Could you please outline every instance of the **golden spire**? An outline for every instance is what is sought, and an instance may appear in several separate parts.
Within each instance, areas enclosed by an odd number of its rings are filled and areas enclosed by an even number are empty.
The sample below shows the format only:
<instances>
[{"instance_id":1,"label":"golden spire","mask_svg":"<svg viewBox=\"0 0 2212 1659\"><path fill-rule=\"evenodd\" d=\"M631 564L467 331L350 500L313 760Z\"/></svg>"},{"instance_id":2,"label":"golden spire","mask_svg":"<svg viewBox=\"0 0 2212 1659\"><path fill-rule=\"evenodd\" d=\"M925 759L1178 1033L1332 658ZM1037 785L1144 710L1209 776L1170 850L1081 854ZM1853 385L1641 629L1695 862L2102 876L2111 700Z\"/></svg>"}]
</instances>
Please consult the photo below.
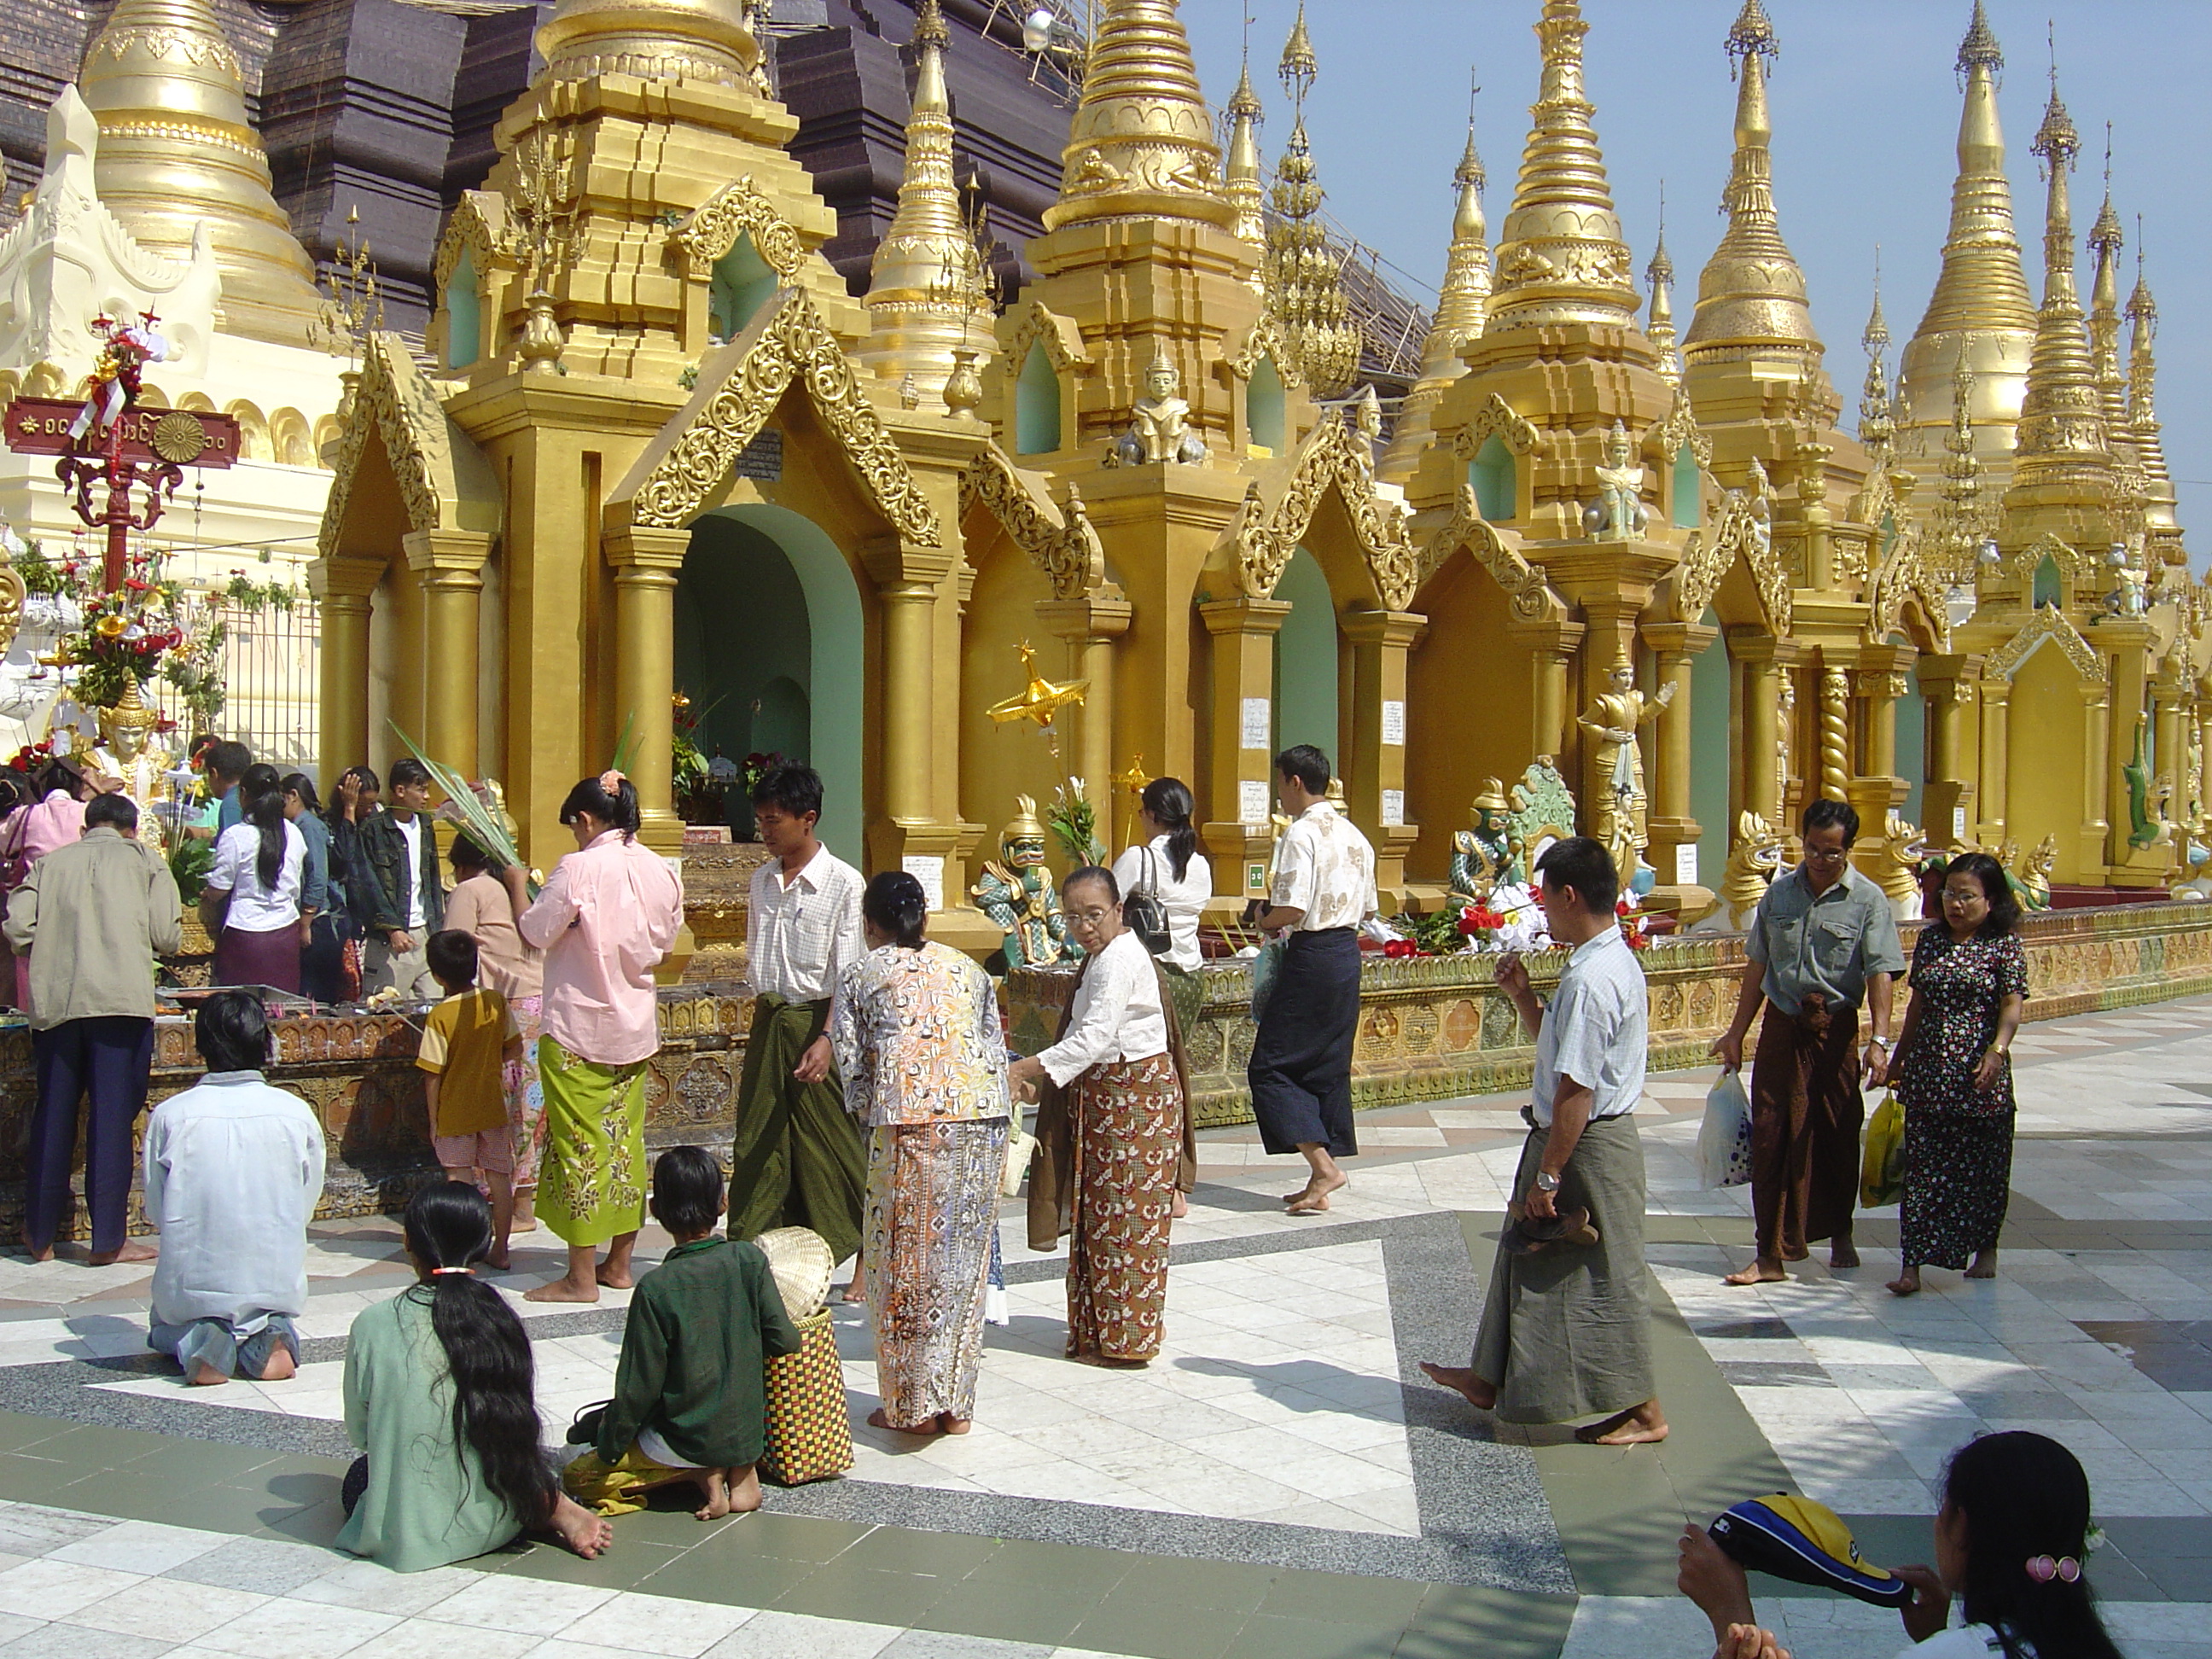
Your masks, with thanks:
<instances>
[{"instance_id":1,"label":"golden spire","mask_svg":"<svg viewBox=\"0 0 2212 1659\"><path fill-rule=\"evenodd\" d=\"M1955 361L1963 345L1977 368L1973 381L1980 402L1973 424L1996 429L1995 449L2009 448L2037 322L2015 233L1996 93L2003 56L1979 0L1976 0L1970 28L1961 45L1956 67L1965 83L1957 149L1958 168L1941 272L1925 313L1904 353L1899 392L1904 421L1922 428L1948 424Z\"/></svg>"},{"instance_id":2,"label":"golden spire","mask_svg":"<svg viewBox=\"0 0 2212 1659\"><path fill-rule=\"evenodd\" d=\"M1421 376L1401 404L1389 447L1376 468L1379 476L1394 482L1410 476L1433 431L1432 413L1449 384L1468 371L1460 355L1462 344L1482 335L1492 278L1481 193L1487 179L1475 144L1471 115L1468 143L1454 175L1458 194L1446 271L1437 306L1425 343Z\"/></svg>"},{"instance_id":3,"label":"golden spire","mask_svg":"<svg viewBox=\"0 0 2212 1659\"><path fill-rule=\"evenodd\" d=\"M2020 477L2029 471L2031 458L2063 458L2110 466L2101 394L2089 353L2076 286L2069 179L2080 148L2079 134L2058 94L2054 66L2051 97L2031 149L2044 163L2047 187L2045 246L2045 287L2016 441Z\"/></svg>"},{"instance_id":4,"label":"golden spire","mask_svg":"<svg viewBox=\"0 0 2212 1659\"><path fill-rule=\"evenodd\" d=\"M1237 212L1220 185L1221 157L1176 0L1106 0L1097 33L1090 45L1082 94L1063 154L1063 179L1060 198L1042 216L1048 231L1086 221L1147 216L1192 219L1233 231Z\"/></svg>"},{"instance_id":5,"label":"golden spire","mask_svg":"<svg viewBox=\"0 0 2212 1659\"><path fill-rule=\"evenodd\" d=\"M1658 229L1654 249L1644 271L1649 299L1645 331L1659 357L1658 372L1670 385L1680 386L1682 366L1672 313L1671 289L1676 275L1664 240L1665 206L1664 180L1661 181Z\"/></svg>"},{"instance_id":6,"label":"golden spire","mask_svg":"<svg viewBox=\"0 0 2212 1659\"><path fill-rule=\"evenodd\" d=\"M1577 0L1546 0L1537 25L1543 64L1540 88L1510 210L1503 223L1487 332L1565 322L1634 327L1638 306L1630 276L1631 256L1621 233L1583 85L1583 40L1589 31Z\"/></svg>"},{"instance_id":7,"label":"golden spire","mask_svg":"<svg viewBox=\"0 0 2212 1659\"><path fill-rule=\"evenodd\" d=\"M1877 248L1873 307L1861 342L1869 359L1859 405L1858 437L1868 450L1887 455L1895 434L1894 416L1886 367L1886 352L1892 340L1881 299L1879 252Z\"/></svg>"},{"instance_id":8,"label":"golden spire","mask_svg":"<svg viewBox=\"0 0 2212 1659\"><path fill-rule=\"evenodd\" d=\"M1807 307L1805 276L1780 235L1771 187L1771 125L1765 88L1767 67L1778 52L1774 31L1759 0L1747 0L1726 39L1725 52L1734 68L1740 60L1734 156L1724 200L1729 227L1700 274L1698 304L1682 345L1688 362L1726 361L1752 354L1790 353L1812 365L1824 352Z\"/></svg>"},{"instance_id":9,"label":"golden spire","mask_svg":"<svg viewBox=\"0 0 2212 1659\"><path fill-rule=\"evenodd\" d=\"M2155 369L2154 343L2157 327L2157 307L2144 272L2140 218L2137 238L2138 279L2124 309L2130 328L2127 416L2128 433L2147 484L2147 514L2154 532L2163 529L2179 534L2175 514L2176 495L2163 447L2154 405Z\"/></svg>"},{"instance_id":10,"label":"golden spire","mask_svg":"<svg viewBox=\"0 0 2212 1659\"><path fill-rule=\"evenodd\" d=\"M1954 583L1972 581L1984 538L1989 533L1988 518L1982 501L1983 467L1976 448L1970 414L1974 377L1961 348L1955 360L1953 388L1953 421L1945 440L1946 458L1938 489L1936 541L1944 562L1944 579Z\"/></svg>"},{"instance_id":11,"label":"golden spire","mask_svg":"<svg viewBox=\"0 0 2212 1659\"><path fill-rule=\"evenodd\" d=\"M2108 435L2117 447L2128 442L2126 384L2120 357L2121 315L2118 289L2118 260L2125 240L2112 201L2111 124L2106 125L2103 203L2087 241L2096 256L2088 325L2093 363L2098 381Z\"/></svg>"},{"instance_id":12,"label":"golden spire","mask_svg":"<svg viewBox=\"0 0 2212 1659\"><path fill-rule=\"evenodd\" d=\"M614 73L664 83L679 77L727 86L755 88L763 52L749 26L751 7L742 0L556 0L552 15L538 30L536 43L550 80L577 80Z\"/></svg>"},{"instance_id":13,"label":"golden spire","mask_svg":"<svg viewBox=\"0 0 2212 1659\"><path fill-rule=\"evenodd\" d=\"M94 167L97 194L143 248L182 264L191 259L195 232L204 227L222 275L221 331L286 344L305 345L322 306L312 263L271 193L271 174L261 140L247 119L240 62L216 19L210 0L119 0L87 53L78 89L101 131Z\"/></svg>"},{"instance_id":14,"label":"golden spire","mask_svg":"<svg viewBox=\"0 0 2212 1659\"><path fill-rule=\"evenodd\" d=\"M1249 55L1240 72L1239 84L1225 109L1231 123L1231 136L1224 170L1225 194L1236 210L1234 230L1239 239L1263 249L1266 242L1261 161L1256 134L1263 116L1263 107L1249 79Z\"/></svg>"},{"instance_id":15,"label":"golden spire","mask_svg":"<svg viewBox=\"0 0 2212 1659\"><path fill-rule=\"evenodd\" d=\"M872 319L869 338L857 355L880 378L898 380L910 374L925 400L939 395L953 368L956 351L972 351L981 362L994 349L988 280L970 227L963 218L954 173L954 131L944 75L944 55L951 41L937 0L921 0L913 40L915 78L906 133L905 164L895 218L874 252L866 305Z\"/></svg>"},{"instance_id":16,"label":"golden spire","mask_svg":"<svg viewBox=\"0 0 2212 1659\"><path fill-rule=\"evenodd\" d=\"M1331 246L1318 215L1323 198L1303 118L1303 100L1319 70L1305 30L1303 4L1279 66L1280 77L1293 99L1294 125L1272 191L1276 219L1267 229L1267 301L1300 374L1318 398L1338 398L1348 391L1359 366L1360 337L1340 285L1341 259Z\"/></svg>"}]
</instances>

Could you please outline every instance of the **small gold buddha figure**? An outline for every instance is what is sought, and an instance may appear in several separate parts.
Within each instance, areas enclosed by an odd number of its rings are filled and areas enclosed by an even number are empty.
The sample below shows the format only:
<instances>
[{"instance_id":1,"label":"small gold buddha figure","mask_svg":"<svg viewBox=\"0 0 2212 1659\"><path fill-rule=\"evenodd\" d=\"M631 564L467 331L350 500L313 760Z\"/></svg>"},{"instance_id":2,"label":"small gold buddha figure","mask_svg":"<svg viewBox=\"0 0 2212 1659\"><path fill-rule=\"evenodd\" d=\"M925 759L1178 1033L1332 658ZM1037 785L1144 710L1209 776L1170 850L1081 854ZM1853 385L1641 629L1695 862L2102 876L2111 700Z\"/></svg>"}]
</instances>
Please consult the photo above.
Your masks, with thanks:
<instances>
[{"instance_id":1,"label":"small gold buddha figure","mask_svg":"<svg viewBox=\"0 0 2212 1659\"><path fill-rule=\"evenodd\" d=\"M115 705L95 709L102 739L90 755L91 764L113 786L118 786L139 809L138 838L158 851L165 847L164 831L155 807L168 793L165 775L174 759L158 742L156 728L161 714L142 701L136 683L126 674L124 690Z\"/></svg>"},{"instance_id":2,"label":"small gold buddha figure","mask_svg":"<svg viewBox=\"0 0 2212 1659\"><path fill-rule=\"evenodd\" d=\"M1208 456L1206 444L1189 427L1189 404L1180 394L1180 374L1173 363L1162 350L1157 353L1146 374L1146 394L1135 402L1130 425L1113 443L1109 458L1115 465L1135 465L1151 463L1205 464Z\"/></svg>"}]
</instances>

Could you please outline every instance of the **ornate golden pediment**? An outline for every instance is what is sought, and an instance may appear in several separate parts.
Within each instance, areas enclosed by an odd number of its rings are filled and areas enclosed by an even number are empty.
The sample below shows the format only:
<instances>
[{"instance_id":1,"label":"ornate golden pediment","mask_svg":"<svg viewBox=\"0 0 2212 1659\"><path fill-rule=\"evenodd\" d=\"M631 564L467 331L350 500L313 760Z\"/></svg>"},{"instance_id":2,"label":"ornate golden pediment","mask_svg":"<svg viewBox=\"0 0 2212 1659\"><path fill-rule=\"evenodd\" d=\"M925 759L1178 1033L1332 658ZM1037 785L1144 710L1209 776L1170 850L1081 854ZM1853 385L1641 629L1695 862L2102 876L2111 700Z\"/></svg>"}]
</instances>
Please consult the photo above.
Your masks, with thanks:
<instances>
[{"instance_id":1,"label":"ornate golden pediment","mask_svg":"<svg viewBox=\"0 0 2212 1659\"><path fill-rule=\"evenodd\" d=\"M1045 476L1018 468L994 441L962 473L959 483L960 508L963 517L980 503L1048 577L1056 599L1073 599L1099 589L1106 584L1103 550L1074 483L1067 485L1066 512L1052 501Z\"/></svg>"},{"instance_id":2,"label":"ornate golden pediment","mask_svg":"<svg viewBox=\"0 0 2212 1659\"><path fill-rule=\"evenodd\" d=\"M1987 656L1985 672L2009 680L2031 655L2047 641L2061 650L2081 679L2104 684L2108 678L2102 659L2077 629L2055 607L2048 606L2035 610L2018 632Z\"/></svg>"},{"instance_id":3,"label":"ornate golden pediment","mask_svg":"<svg viewBox=\"0 0 2212 1659\"><path fill-rule=\"evenodd\" d=\"M496 476L477 447L447 416L435 387L420 368L404 340L396 334L380 332L368 336L352 416L342 434L319 537L319 555L325 560L334 556L361 461L372 433L380 441L411 529L416 532L457 529L492 536L501 527L502 507Z\"/></svg>"},{"instance_id":4,"label":"ornate golden pediment","mask_svg":"<svg viewBox=\"0 0 2212 1659\"><path fill-rule=\"evenodd\" d=\"M684 258L687 275L698 281L708 277L715 264L730 252L741 235L749 234L761 259L786 283L796 283L808 252L798 230L748 173L725 185L670 229L667 240Z\"/></svg>"},{"instance_id":5,"label":"ornate golden pediment","mask_svg":"<svg viewBox=\"0 0 2212 1659\"><path fill-rule=\"evenodd\" d=\"M1328 491L1336 489L1351 521L1364 564L1381 604L1390 611L1406 611L1418 586L1417 560L1400 512L1380 502L1375 493L1371 438L1353 417L1354 410L1340 409L1320 420L1285 468L1269 469L1272 488L1255 477L1223 539L1243 593L1249 598L1269 598Z\"/></svg>"},{"instance_id":6,"label":"ornate golden pediment","mask_svg":"<svg viewBox=\"0 0 2212 1659\"><path fill-rule=\"evenodd\" d=\"M1675 620L1697 623L1703 617L1730 568L1740 557L1751 574L1768 628L1778 637L1788 635L1793 623L1793 590L1786 562L1772 544L1771 498L1766 491L1764 471L1754 467L1749 488L1724 491L1718 522L1709 530L1691 531L1686 539L1680 561L1672 575L1671 610Z\"/></svg>"},{"instance_id":7,"label":"ornate golden pediment","mask_svg":"<svg viewBox=\"0 0 2212 1659\"><path fill-rule=\"evenodd\" d=\"M1270 361L1285 387L1304 388L1305 382L1297 364L1293 344L1286 338L1273 313L1264 313L1223 356L1223 365L1234 378L1248 381L1261 360Z\"/></svg>"},{"instance_id":8,"label":"ornate golden pediment","mask_svg":"<svg viewBox=\"0 0 2212 1659\"><path fill-rule=\"evenodd\" d=\"M1088 370L1094 365L1077 324L1071 319L1050 311L1034 299L1020 313L1008 313L1009 319L1018 315L1019 319L1006 340L1001 362L1006 374L1018 377L1033 345L1042 342L1054 371L1062 374Z\"/></svg>"},{"instance_id":9,"label":"ornate golden pediment","mask_svg":"<svg viewBox=\"0 0 2212 1659\"><path fill-rule=\"evenodd\" d=\"M2022 548L2009 562L2012 571L2019 578L2030 580L2043 558L2048 556L2061 572L2076 580L2094 582L2100 574L2097 562L2079 552L2054 532L2045 532Z\"/></svg>"},{"instance_id":10,"label":"ornate golden pediment","mask_svg":"<svg viewBox=\"0 0 2212 1659\"><path fill-rule=\"evenodd\" d=\"M1542 434L1530 421L1515 412L1497 392L1492 392L1467 422L1452 433L1454 453L1462 460L1474 460L1487 439L1495 434L1513 454L1524 456L1542 449Z\"/></svg>"},{"instance_id":11,"label":"ornate golden pediment","mask_svg":"<svg viewBox=\"0 0 2212 1659\"><path fill-rule=\"evenodd\" d=\"M471 254L480 278L497 268L515 268L520 265L513 252L514 228L504 197L496 191L472 190L465 191L437 245L434 263L434 284L442 291L464 250Z\"/></svg>"},{"instance_id":12,"label":"ornate golden pediment","mask_svg":"<svg viewBox=\"0 0 2212 1659\"><path fill-rule=\"evenodd\" d=\"M1712 456L1711 440L1697 422L1689 398L1678 386L1668 415L1644 434L1641 447L1658 465L1671 465L1685 444L1691 448L1702 474L1711 469Z\"/></svg>"},{"instance_id":13,"label":"ornate golden pediment","mask_svg":"<svg viewBox=\"0 0 2212 1659\"><path fill-rule=\"evenodd\" d=\"M632 525L676 528L689 525L726 482L739 454L758 433L795 380L802 384L816 413L843 453L872 503L906 544L933 548L943 545L942 526L898 448L875 411L847 355L807 293L786 286L767 301L740 336L702 361L696 392L642 454L611 498L611 506L627 502Z\"/></svg>"},{"instance_id":14,"label":"ornate golden pediment","mask_svg":"<svg viewBox=\"0 0 2212 1659\"><path fill-rule=\"evenodd\" d=\"M1463 547L1505 592L1514 617L1527 622L1564 622L1569 611L1562 597L1551 587L1543 569L1533 564L1492 525L1482 518L1473 489L1462 483L1456 493L1453 514L1427 541L1420 551L1416 592L1440 570L1451 556Z\"/></svg>"}]
</instances>

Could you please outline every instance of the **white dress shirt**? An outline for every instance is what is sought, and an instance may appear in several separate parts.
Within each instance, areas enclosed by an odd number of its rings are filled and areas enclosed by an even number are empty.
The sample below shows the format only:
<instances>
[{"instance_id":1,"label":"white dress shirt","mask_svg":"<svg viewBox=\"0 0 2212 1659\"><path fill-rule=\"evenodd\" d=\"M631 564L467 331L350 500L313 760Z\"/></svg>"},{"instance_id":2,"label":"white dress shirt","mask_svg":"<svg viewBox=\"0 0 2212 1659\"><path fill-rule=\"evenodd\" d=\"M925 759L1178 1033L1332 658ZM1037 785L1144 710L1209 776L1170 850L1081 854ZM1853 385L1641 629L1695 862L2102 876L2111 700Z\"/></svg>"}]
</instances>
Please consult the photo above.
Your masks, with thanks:
<instances>
[{"instance_id":1,"label":"white dress shirt","mask_svg":"<svg viewBox=\"0 0 2212 1659\"><path fill-rule=\"evenodd\" d=\"M866 884L859 872L821 847L806 866L786 882L780 860L772 860L755 870L750 882L747 927L748 977L756 994L773 994L791 1002L814 1002L831 996L844 969L867 953L861 927L861 901Z\"/></svg>"},{"instance_id":2,"label":"white dress shirt","mask_svg":"<svg viewBox=\"0 0 2212 1659\"><path fill-rule=\"evenodd\" d=\"M1533 1114L1539 1127L1549 1128L1560 1080L1565 1079L1592 1090L1591 1121L1626 1115L1634 1109L1644 1091L1648 1041L1647 981L1632 949L1616 926L1574 947L1546 1010L1538 1036L1533 1084Z\"/></svg>"},{"instance_id":3,"label":"white dress shirt","mask_svg":"<svg viewBox=\"0 0 2212 1659\"><path fill-rule=\"evenodd\" d=\"M1379 908L1373 849L1362 833L1328 799L1314 802L1285 830L1278 847L1271 897L1273 906L1303 910L1296 931L1310 932L1356 927Z\"/></svg>"},{"instance_id":4,"label":"white dress shirt","mask_svg":"<svg viewBox=\"0 0 2212 1659\"><path fill-rule=\"evenodd\" d=\"M403 819L394 816L393 822L404 843L406 858L408 923L409 931L420 933L427 921L422 888L422 852L421 842L425 821L418 811ZM416 942L418 949L425 942L420 938Z\"/></svg>"},{"instance_id":5,"label":"white dress shirt","mask_svg":"<svg viewBox=\"0 0 2212 1659\"><path fill-rule=\"evenodd\" d=\"M1090 964L1075 992L1066 1036L1037 1055L1055 1084L1064 1085L1092 1066L1148 1058L1166 1052L1168 1044L1166 1020L1153 960L1133 933L1124 929Z\"/></svg>"},{"instance_id":6,"label":"white dress shirt","mask_svg":"<svg viewBox=\"0 0 2212 1659\"><path fill-rule=\"evenodd\" d=\"M299 922L306 846L303 834L289 820L282 823L284 849L275 888L264 888L259 880L260 831L251 823L236 824L222 833L205 884L210 889L230 894L224 926L244 933L267 933Z\"/></svg>"},{"instance_id":7,"label":"white dress shirt","mask_svg":"<svg viewBox=\"0 0 2212 1659\"><path fill-rule=\"evenodd\" d=\"M1199 942L1199 925L1201 910L1212 896L1210 863L1203 855L1194 851L1181 880L1176 879L1166 834L1155 837L1147 846L1127 848L1111 868L1124 899L1140 889L1156 891L1166 908L1172 946L1166 958L1183 969L1194 971L1201 965L1202 954Z\"/></svg>"},{"instance_id":8,"label":"white dress shirt","mask_svg":"<svg viewBox=\"0 0 2212 1659\"><path fill-rule=\"evenodd\" d=\"M154 1324L181 1325L204 1317L224 1320L241 1336L257 1333L272 1313L297 1318L307 1307L306 1230L323 1189L326 1149L323 1127L303 1098L267 1084L259 1071L210 1073L198 1085L158 1103L148 1121L143 1137L143 1199L146 1215L159 1229L161 1244L152 1282L150 1316Z\"/></svg>"}]
</instances>

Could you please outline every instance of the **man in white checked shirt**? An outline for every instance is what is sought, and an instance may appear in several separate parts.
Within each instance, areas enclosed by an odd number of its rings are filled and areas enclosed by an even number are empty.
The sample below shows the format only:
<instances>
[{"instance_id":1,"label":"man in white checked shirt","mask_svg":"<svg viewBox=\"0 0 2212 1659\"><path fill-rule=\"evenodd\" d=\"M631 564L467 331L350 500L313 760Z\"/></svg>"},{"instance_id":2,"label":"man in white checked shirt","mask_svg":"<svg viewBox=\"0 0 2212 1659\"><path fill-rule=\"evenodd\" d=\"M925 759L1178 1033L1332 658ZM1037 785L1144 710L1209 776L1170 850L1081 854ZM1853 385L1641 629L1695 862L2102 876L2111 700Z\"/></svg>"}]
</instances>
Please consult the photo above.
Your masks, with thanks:
<instances>
[{"instance_id":1,"label":"man in white checked shirt","mask_svg":"<svg viewBox=\"0 0 2212 1659\"><path fill-rule=\"evenodd\" d=\"M729 1209L729 1237L745 1239L781 1226L805 1226L821 1235L840 1262L858 1252L866 1181L866 1146L858 1125L846 1109L825 1027L838 975L866 952L860 916L865 882L858 872L828 851L816 835L823 795L819 775L804 765L784 764L766 773L750 792L759 833L774 858L754 872L750 885L747 932L748 973L756 1000L738 1103Z\"/></svg>"}]
</instances>

